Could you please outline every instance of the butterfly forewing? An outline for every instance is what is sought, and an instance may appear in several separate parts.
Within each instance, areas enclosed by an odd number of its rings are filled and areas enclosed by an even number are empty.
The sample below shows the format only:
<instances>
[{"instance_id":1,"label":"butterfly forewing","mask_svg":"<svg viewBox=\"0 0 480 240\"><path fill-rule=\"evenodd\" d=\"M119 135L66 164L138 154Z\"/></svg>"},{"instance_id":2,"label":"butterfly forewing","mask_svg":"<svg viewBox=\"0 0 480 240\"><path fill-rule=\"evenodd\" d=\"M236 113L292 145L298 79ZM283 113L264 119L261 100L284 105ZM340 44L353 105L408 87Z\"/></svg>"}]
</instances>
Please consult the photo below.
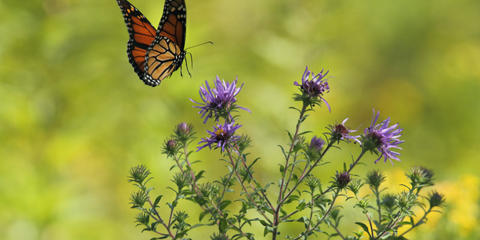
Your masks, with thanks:
<instances>
[{"instance_id":1,"label":"butterfly forewing","mask_svg":"<svg viewBox=\"0 0 480 240\"><path fill-rule=\"evenodd\" d=\"M129 39L127 47L127 53L129 61L140 78L143 78L144 74L145 64L145 57L149 46L154 42L156 35L156 30L151 24L138 9L135 8L132 4L125 0L116 0L121 9L124 17L125 22L127 26L129 34Z\"/></svg>"},{"instance_id":2,"label":"butterfly forewing","mask_svg":"<svg viewBox=\"0 0 480 240\"><path fill-rule=\"evenodd\" d=\"M184 49L186 26L186 6L184 0L166 0L165 2L164 11L158 27L157 35L164 36L170 39L174 43L178 45L182 50Z\"/></svg>"}]
</instances>

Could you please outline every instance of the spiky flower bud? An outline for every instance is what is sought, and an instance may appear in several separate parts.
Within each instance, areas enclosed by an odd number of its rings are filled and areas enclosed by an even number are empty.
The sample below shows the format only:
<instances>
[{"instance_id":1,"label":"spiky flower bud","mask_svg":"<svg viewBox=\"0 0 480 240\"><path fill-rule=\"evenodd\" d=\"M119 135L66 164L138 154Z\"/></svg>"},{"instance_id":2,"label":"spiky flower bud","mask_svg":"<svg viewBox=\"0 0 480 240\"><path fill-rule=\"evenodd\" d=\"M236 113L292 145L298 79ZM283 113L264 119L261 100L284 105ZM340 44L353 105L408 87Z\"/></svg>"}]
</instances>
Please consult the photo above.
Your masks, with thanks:
<instances>
[{"instance_id":1,"label":"spiky flower bud","mask_svg":"<svg viewBox=\"0 0 480 240\"><path fill-rule=\"evenodd\" d=\"M238 141L237 144L238 147L240 152L242 152L250 145L251 141L250 137L247 135L242 135Z\"/></svg>"},{"instance_id":2,"label":"spiky flower bud","mask_svg":"<svg viewBox=\"0 0 480 240\"><path fill-rule=\"evenodd\" d=\"M178 190L180 191L191 182L191 175L185 172L183 173L178 173L173 176L173 181L177 186Z\"/></svg>"},{"instance_id":3,"label":"spiky flower bud","mask_svg":"<svg viewBox=\"0 0 480 240\"><path fill-rule=\"evenodd\" d=\"M143 191L139 191L132 194L131 193L130 201L131 199L130 203L132 206L132 208L142 208L148 200L149 199L147 194Z\"/></svg>"},{"instance_id":4,"label":"spiky flower bud","mask_svg":"<svg viewBox=\"0 0 480 240\"><path fill-rule=\"evenodd\" d=\"M140 185L142 185L147 178L149 177L150 173L150 171L143 165L138 165L138 166L131 168L130 173L129 180L127 181L137 183Z\"/></svg>"},{"instance_id":5,"label":"spiky flower bud","mask_svg":"<svg viewBox=\"0 0 480 240\"><path fill-rule=\"evenodd\" d=\"M367 175L366 181L369 186L376 191L378 191L381 184L382 183L385 181L385 176L381 175L383 174L378 171L379 170L376 170L369 172Z\"/></svg>"},{"instance_id":6,"label":"spiky flower bud","mask_svg":"<svg viewBox=\"0 0 480 240\"><path fill-rule=\"evenodd\" d=\"M350 174L347 172L343 172L341 173L337 172L336 175L336 186L341 189L345 188L350 182L351 180Z\"/></svg>"},{"instance_id":7,"label":"spiky flower bud","mask_svg":"<svg viewBox=\"0 0 480 240\"><path fill-rule=\"evenodd\" d=\"M415 187L422 187L429 186L433 185L433 178L434 174L433 171L423 167L413 167L406 175L410 180L412 186Z\"/></svg>"},{"instance_id":8,"label":"spiky flower bud","mask_svg":"<svg viewBox=\"0 0 480 240\"><path fill-rule=\"evenodd\" d=\"M364 184L360 179L357 179L353 181L349 184L347 188L353 193L356 195L357 195Z\"/></svg>"},{"instance_id":9,"label":"spiky flower bud","mask_svg":"<svg viewBox=\"0 0 480 240\"><path fill-rule=\"evenodd\" d=\"M136 218L136 221L138 224L148 226L150 221L150 215L147 214L143 212L142 212L138 214Z\"/></svg>"},{"instance_id":10,"label":"spiky flower bud","mask_svg":"<svg viewBox=\"0 0 480 240\"><path fill-rule=\"evenodd\" d=\"M173 156L177 153L178 147L177 141L173 139L172 139L165 141L164 149L163 149L165 154L168 156Z\"/></svg>"},{"instance_id":11,"label":"spiky flower bud","mask_svg":"<svg viewBox=\"0 0 480 240\"><path fill-rule=\"evenodd\" d=\"M396 200L396 196L392 194L387 194L383 196L382 201L382 205L386 207L387 210L392 211L395 207Z\"/></svg>"},{"instance_id":12,"label":"spiky flower bud","mask_svg":"<svg viewBox=\"0 0 480 240\"><path fill-rule=\"evenodd\" d=\"M429 194L428 199L430 206L430 208L437 207L437 206L441 206L445 201L444 195L437 192L438 191L434 191Z\"/></svg>"},{"instance_id":13,"label":"spiky flower bud","mask_svg":"<svg viewBox=\"0 0 480 240\"><path fill-rule=\"evenodd\" d=\"M408 214L411 213L411 208L415 205L417 197L416 195L410 192L401 192L398 196L397 201L397 205L400 209L403 212Z\"/></svg>"},{"instance_id":14,"label":"spiky flower bud","mask_svg":"<svg viewBox=\"0 0 480 240\"><path fill-rule=\"evenodd\" d=\"M305 182L308 187L309 187L312 192L317 188L321 187L320 186L320 180L317 178L313 176L308 176L310 177L306 178Z\"/></svg>"},{"instance_id":15,"label":"spiky flower bud","mask_svg":"<svg viewBox=\"0 0 480 240\"><path fill-rule=\"evenodd\" d=\"M177 140L181 143L185 144L188 140L188 139L192 137L193 133L193 129L192 125L185 123L187 122L183 122L179 124L178 124L174 131L176 140Z\"/></svg>"},{"instance_id":16,"label":"spiky flower bud","mask_svg":"<svg viewBox=\"0 0 480 240\"><path fill-rule=\"evenodd\" d=\"M183 122L181 123L177 126L177 132L178 134L182 134L184 135L189 134L191 130L191 125L190 127L187 123Z\"/></svg>"}]
</instances>

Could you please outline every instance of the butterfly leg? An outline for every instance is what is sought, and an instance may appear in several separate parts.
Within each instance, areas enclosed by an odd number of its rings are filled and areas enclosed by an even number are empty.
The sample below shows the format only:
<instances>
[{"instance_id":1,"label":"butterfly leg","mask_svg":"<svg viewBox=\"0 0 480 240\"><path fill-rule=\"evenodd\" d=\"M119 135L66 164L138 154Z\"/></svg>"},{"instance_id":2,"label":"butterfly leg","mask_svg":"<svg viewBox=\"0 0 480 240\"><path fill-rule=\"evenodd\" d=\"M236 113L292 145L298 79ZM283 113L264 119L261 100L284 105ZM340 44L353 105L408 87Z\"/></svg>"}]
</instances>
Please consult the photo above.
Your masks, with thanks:
<instances>
[{"instance_id":1,"label":"butterfly leg","mask_svg":"<svg viewBox=\"0 0 480 240\"><path fill-rule=\"evenodd\" d=\"M188 53L190 56L191 66L193 70L193 58L191 53L189 51ZM186 65L187 71L191 78L191 76L192 76L189 70L188 66L188 62L186 60ZM188 57L184 58L187 59L187 58Z\"/></svg>"},{"instance_id":2,"label":"butterfly leg","mask_svg":"<svg viewBox=\"0 0 480 240\"><path fill-rule=\"evenodd\" d=\"M191 74L188 66L188 62L186 60L186 65L185 63L187 72L188 73L191 78L193 76Z\"/></svg>"}]
</instances>

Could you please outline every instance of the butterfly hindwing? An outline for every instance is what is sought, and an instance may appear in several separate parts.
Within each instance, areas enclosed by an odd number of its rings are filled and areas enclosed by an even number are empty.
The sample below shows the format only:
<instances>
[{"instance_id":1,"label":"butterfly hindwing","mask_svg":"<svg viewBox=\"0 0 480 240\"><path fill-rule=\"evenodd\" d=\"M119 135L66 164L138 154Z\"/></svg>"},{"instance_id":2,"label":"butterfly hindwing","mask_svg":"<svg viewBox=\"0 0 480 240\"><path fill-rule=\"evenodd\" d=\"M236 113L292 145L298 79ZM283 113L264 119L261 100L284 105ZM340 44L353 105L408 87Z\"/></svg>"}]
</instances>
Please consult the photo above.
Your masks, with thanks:
<instances>
[{"instance_id":1,"label":"butterfly hindwing","mask_svg":"<svg viewBox=\"0 0 480 240\"><path fill-rule=\"evenodd\" d=\"M178 45L176 44L168 38L163 36L158 36L148 50L146 56L147 62L145 68L145 78L143 79L147 85L155 86L160 84L162 80L171 75L183 62L184 54Z\"/></svg>"}]
</instances>

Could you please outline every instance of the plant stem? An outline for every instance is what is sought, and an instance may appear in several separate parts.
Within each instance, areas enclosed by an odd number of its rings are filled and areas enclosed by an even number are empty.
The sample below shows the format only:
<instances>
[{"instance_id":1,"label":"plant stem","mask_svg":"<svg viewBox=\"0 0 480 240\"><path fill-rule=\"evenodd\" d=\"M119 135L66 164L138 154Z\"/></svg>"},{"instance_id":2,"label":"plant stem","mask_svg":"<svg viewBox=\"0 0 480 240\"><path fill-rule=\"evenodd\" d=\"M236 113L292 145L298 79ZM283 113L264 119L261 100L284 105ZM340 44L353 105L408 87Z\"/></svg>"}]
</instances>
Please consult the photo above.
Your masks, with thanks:
<instances>
[{"instance_id":1,"label":"plant stem","mask_svg":"<svg viewBox=\"0 0 480 240\"><path fill-rule=\"evenodd\" d=\"M148 200L148 201L153 211L153 212L157 217L157 219L155 219L161 223L167 231L169 236L173 239L175 239L175 235L171 232L170 227L166 225L166 224L161 217L154 207L153 203L151 201L149 197Z\"/></svg>"},{"instance_id":2,"label":"plant stem","mask_svg":"<svg viewBox=\"0 0 480 240\"><path fill-rule=\"evenodd\" d=\"M424 223L424 221L429 213L432 211L432 208L429 208L424 214L421 219L418 220L417 223L412 226L404 232L398 236L400 237L411 231L413 229Z\"/></svg>"},{"instance_id":3,"label":"plant stem","mask_svg":"<svg viewBox=\"0 0 480 240\"><path fill-rule=\"evenodd\" d=\"M347 172L350 173L353 169L359 162L363 156L366 152L364 151L362 151L354 162L354 163L351 164L350 167ZM323 191L313 200L317 200L324 195L334 189L334 185L332 185L324 191ZM299 210L294 210L294 211L282 218L281 221L283 221L287 219L295 214L299 212ZM322 155L325 154L327 149L326 149ZM290 193L290 191L288 195L292 194Z\"/></svg>"},{"instance_id":4,"label":"plant stem","mask_svg":"<svg viewBox=\"0 0 480 240\"><path fill-rule=\"evenodd\" d=\"M334 229L340 237L344 240L346 239L343 234L339 231L338 227L334 224L332 224L332 225Z\"/></svg>"},{"instance_id":5,"label":"plant stem","mask_svg":"<svg viewBox=\"0 0 480 240\"><path fill-rule=\"evenodd\" d=\"M263 210L260 208L251 195L248 191L237 170L237 168L232 169L235 173L235 175L243 190L247 196L248 200L253 204L258 211L265 219L265 220L271 224L270 220L269 219L265 214ZM234 161L229 148L226 148L226 151L230 161L230 163L234 168L236 165Z\"/></svg>"},{"instance_id":6,"label":"plant stem","mask_svg":"<svg viewBox=\"0 0 480 240\"><path fill-rule=\"evenodd\" d=\"M382 222L381 207L381 203L380 194L378 189L375 190L376 201L378 212L378 221L380 225Z\"/></svg>"},{"instance_id":7,"label":"plant stem","mask_svg":"<svg viewBox=\"0 0 480 240\"><path fill-rule=\"evenodd\" d=\"M285 159L285 163L284 172L282 175L280 187L279 191L279 195L277 201L278 205L274 212L273 221L273 233L272 240L276 240L277 235L278 231L278 225L280 224L279 213L282 206L282 201L284 192L284 188L286 172L288 170L290 157L293 151L294 146L295 146L301 124L304 120L304 116L307 110L307 104L304 102L300 111L299 119L298 120L295 128L295 132L291 140L291 142L289 150Z\"/></svg>"},{"instance_id":8,"label":"plant stem","mask_svg":"<svg viewBox=\"0 0 480 240\"><path fill-rule=\"evenodd\" d=\"M195 192L198 196L203 197L203 195L200 190L198 186L197 180L193 171L192 166L188 159L188 144L185 143L183 150L183 154L185 158L184 160L188 167L190 175L192 179L192 187ZM221 209L219 209L217 205L211 200L210 199L210 203L214 210L223 218L225 218L225 215ZM174 154L173 158L182 174L185 172L185 171L180 163L180 159L175 155ZM210 212L211 215L212 211L208 208L203 205L198 204L202 209L204 211ZM220 226L220 222L219 219L216 219L216 224ZM230 238L226 235L224 236L228 239Z\"/></svg>"},{"instance_id":9,"label":"plant stem","mask_svg":"<svg viewBox=\"0 0 480 240\"><path fill-rule=\"evenodd\" d=\"M339 194L340 190L337 190L335 193L331 203L328 209L324 214L320 220L313 226L313 228L306 229L303 235L306 236L320 225L330 213L333 208L335 202ZM293 240L297 240L301 238L303 236L298 236L298 237Z\"/></svg>"},{"instance_id":10,"label":"plant stem","mask_svg":"<svg viewBox=\"0 0 480 240\"><path fill-rule=\"evenodd\" d=\"M271 202L261 187L261 186L256 180L247 165L246 160L244 155L239 152L238 146L235 147L237 147L236 149L237 153L238 151L239 157L245 170L249 176L250 179L254 182L256 186L261 188L260 194L261 194L263 198L264 198L271 209L273 212L275 209ZM250 185L250 187L256 191L255 187L254 187Z\"/></svg>"},{"instance_id":11,"label":"plant stem","mask_svg":"<svg viewBox=\"0 0 480 240\"><path fill-rule=\"evenodd\" d=\"M365 212L365 216L366 216L369 223L371 235L369 232L368 234L372 237L370 238L374 238L374 231L371 218L370 217L367 212L366 214Z\"/></svg>"},{"instance_id":12,"label":"plant stem","mask_svg":"<svg viewBox=\"0 0 480 240\"><path fill-rule=\"evenodd\" d=\"M301 110L298 121L297 122L294 135L293 135L291 144L285 160L285 166L284 171L287 171L289 166L289 160L296 142L298 135L299 130L305 114L307 106L304 102ZM282 177L280 186L279 195L277 202L281 203L280 202L283 196L283 191L285 180L286 172L285 172Z\"/></svg>"},{"instance_id":13,"label":"plant stem","mask_svg":"<svg viewBox=\"0 0 480 240\"><path fill-rule=\"evenodd\" d=\"M398 223L402 218L400 217L400 213L398 213L396 217L390 221L390 222L384 230L377 235L378 236L372 239L374 240L381 239L387 232L398 224Z\"/></svg>"},{"instance_id":14,"label":"plant stem","mask_svg":"<svg viewBox=\"0 0 480 240\"><path fill-rule=\"evenodd\" d=\"M311 192L310 210L309 220L307 225L307 229L309 229L312 223L314 210L314 191ZM307 238L307 236L304 237Z\"/></svg>"},{"instance_id":15,"label":"plant stem","mask_svg":"<svg viewBox=\"0 0 480 240\"><path fill-rule=\"evenodd\" d=\"M307 171L307 167L305 168L302 174L297 182L294 186L284 197L281 201L280 203L283 204L283 203L296 189L303 181L305 177L307 177L310 173L318 164L321 160L327 151L333 146L333 142L330 142L322 153L320 157L314 162L314 164L309 167Z\"/></svg>"}]
</instances>

